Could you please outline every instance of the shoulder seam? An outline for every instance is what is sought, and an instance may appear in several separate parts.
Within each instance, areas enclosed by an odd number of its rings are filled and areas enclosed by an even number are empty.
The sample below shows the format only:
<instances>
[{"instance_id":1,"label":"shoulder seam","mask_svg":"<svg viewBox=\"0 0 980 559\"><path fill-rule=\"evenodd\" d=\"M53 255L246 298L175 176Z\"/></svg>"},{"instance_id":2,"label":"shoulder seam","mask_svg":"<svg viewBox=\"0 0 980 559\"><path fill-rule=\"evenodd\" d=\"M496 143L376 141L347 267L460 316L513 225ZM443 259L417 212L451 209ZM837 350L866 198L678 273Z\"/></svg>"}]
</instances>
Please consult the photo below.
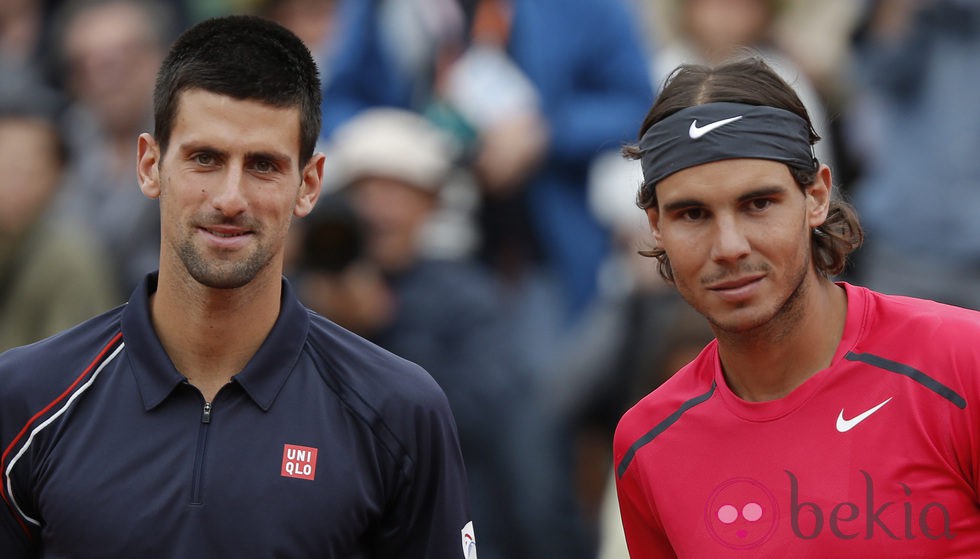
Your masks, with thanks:
<instances>
[{"instance_id":1,"label":"shoulder seam","mask_svg":"<svg viewBox=\"0 0 980 559\"><path fill-rule=\"evenodd\" d=\"M365 400L360 394L341 379L327 378L326 371L321 367L317 367L318 374L350 411L356 417L368 427L375 435L379 442L397 461L400 455L414 465L414 460L404 447L401 442L385 421L381 420L379 424L384 428L384 433L379 433L372 421L348 401L348 397L333 384L339 384L347 388L343 392L353 394L361 404L375 414L379 419L383 416ZM323 363L329 363L328 359L312 344L307 343L308 348L317 355ZM391 448L393 445L396 449Z\"/></svg>"},{"instance_id":2,"label":"shoulder seam","mask_svg":"<svg viewBox=\"0 0 980 559\"><path fill-rule=\"evenodd\" d=\"M716 383L712 382L710 389L706 392L682 403L680 407L670 415L633 443L627 451L617 468L617 478L622 478L639 449L647 444L672 425L687 411L695 406L707 401L713 394L716 388Z\"/></svg>"},{"instance_id":3,"label":"shoulder seam","mask_svg":"<svg viewBox=\"0 0 980 559\"><path fill-rule=\"evenodd\" d=\"M30 445L36 434L46 427L69 407L79 395L89 387L106 365L115 358L125 345L122 341L122 332L118 332L100 351L92 361L76 379L60 395L31 417L0 455L0 468L3 478L3 482L0 493L7 505L17 512L17 518L22 527L30 534L23 520L39 526L39 522L25 513L17 503L13 493L11 473L16 463ZM68 401L54 414L32 430L18 451L7 464L7 457L24 436L39 419L65 399ZM86 382L81 382L88 377Z\"/></svg>"},{"instance_id":4,"label":"shoulder seam","mask_svg":"<svg viewBox=\"0 0 980 559\"><path fill-rule=\"evenodd\" d=\"M967 405L965 398L949 387L925 373L908 365L869 353L848 352L845 356L847 360L860 362L881 369L908 377L961 409L965 409Z\"/></svg>"}]
</instances>

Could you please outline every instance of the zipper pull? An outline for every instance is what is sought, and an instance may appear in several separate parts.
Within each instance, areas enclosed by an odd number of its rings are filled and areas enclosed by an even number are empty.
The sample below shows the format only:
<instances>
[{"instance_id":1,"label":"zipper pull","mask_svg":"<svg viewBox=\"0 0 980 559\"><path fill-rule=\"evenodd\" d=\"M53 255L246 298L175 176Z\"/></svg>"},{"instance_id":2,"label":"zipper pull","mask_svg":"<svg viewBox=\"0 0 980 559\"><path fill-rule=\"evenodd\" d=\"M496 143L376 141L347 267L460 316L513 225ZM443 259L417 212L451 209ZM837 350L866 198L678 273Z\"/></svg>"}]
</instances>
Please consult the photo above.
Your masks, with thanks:
<instances>
[{"instance_id":1,"label":"zipper pull","mask_svg":"<svg viewBox=\"0 0 980 559\"><path fill-rule=\"evenodd\" d=\"M211 402L205 402L203 410L202 423L206 424L210 423L211 420L212 406Z\"/></svg>"}]
</instances>

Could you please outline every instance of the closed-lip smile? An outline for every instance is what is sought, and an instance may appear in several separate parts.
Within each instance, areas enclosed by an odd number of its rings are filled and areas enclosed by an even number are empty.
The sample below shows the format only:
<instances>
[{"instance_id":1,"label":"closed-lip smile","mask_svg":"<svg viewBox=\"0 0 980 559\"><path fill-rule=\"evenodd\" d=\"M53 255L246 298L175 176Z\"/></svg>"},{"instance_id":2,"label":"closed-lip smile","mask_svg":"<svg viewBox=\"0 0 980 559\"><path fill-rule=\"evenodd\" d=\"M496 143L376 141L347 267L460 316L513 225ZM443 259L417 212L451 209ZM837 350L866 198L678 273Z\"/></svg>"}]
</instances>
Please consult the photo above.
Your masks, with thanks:
<instances>
[{"instance_id":1,"label":"closed-lip smile","mask_svg":"<svg viewBox=\"0 0 980 559\"><path fill-rule=\"evenodd\" d=\"M216 248L223 250L235 250L243 247L251 237L252 233L250 229L235 226L221 225L201 225L198 230L206 236L208 244Z\"/></svg>"},{"instance_id":2,"label":"closed-lip smile","mask_svg":"<svg viewBox=\"0 0 980 559\"><path fill-rule=\"evenodd\" d=\"M713 284L706 288L713 291L724 291L737 289L761 280L764 276L764 274L749 276L725 281Z\"/></svg>"},{"instance_id":3,"label":"closed-lip smile","mask_svg":"<svg viewBox=\"0 0 980 559\"><path fill-rule=\"evenodd\" d=\"M201 229L212 235L220 237L232 237L247 234L247 230L241 228L224 226L202 226Z\"/></svg>"},{"instance_id":4,"label":"closed-lip smile","mask_svg":"<svg viewBox=\"0 0 980 559\"><path fill-rule=\"evenodd\" d=\"M734 304L744 303L755 294L760 284L765 277L765 274L746 276L727 280L709 285L707 289L716 296L727 303Z\"/></svg>"}]
</instances>

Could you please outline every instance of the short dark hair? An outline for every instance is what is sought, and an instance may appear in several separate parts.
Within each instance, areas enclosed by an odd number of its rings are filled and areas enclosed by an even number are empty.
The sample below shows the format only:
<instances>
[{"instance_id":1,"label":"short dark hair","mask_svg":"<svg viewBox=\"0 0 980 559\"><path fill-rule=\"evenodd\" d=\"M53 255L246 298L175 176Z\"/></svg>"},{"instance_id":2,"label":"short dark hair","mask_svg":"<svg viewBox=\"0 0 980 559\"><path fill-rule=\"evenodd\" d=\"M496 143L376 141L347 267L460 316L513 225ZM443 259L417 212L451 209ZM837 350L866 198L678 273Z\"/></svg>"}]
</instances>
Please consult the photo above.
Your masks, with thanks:
<instances>
[{"instance_id":1,"label":"short dark hair","mask_svg":"<svg viewBox=\"0 0 980 559\"><path fill-rule=\"evenodd\" d=\"M638 134L639 139L656 123L685 108L715 102L729 102L773 107L790 111L804 119L808 126L811 146L820 140L804 105L794 90L771 67L758 57L748 57L713 66L688 64L676 68L668 78L662 91L645 117ZM841 273L846 265L847 256L863 243L863 231L857 213L835 190L826 222L811 234L811 250L817 272L827 277ZM661 247L640 251L640 254L658 259L660 274L669 281L673 281L673 274L667 255ZM815 181L819 164L806 168L789 166L790 172L802 190ZM657 205L655 184L644 182L640 187L637 197L637 205L644 210ZM641 150L637 144L623 147L624 157L631 159L641 159Z\"/></svg>"},{"instance_id":2,"label":"short dark hair","mask_svg":"<svg viewBox=\"0 0 980 559\"><path fill-rule=\"evenodd\" d=\"M321 91L318 70L309 50L297 36L279 24L256 16L234 15L206 20L190 28L178 37L164 60L158 73L154 93L154 136L165 152L171 135L180 93L194 88L243 100L256 100L276 107L300 109L300 166L305 165L312 155L319 135L321 120Z\"/></svg>"}]
</instances>

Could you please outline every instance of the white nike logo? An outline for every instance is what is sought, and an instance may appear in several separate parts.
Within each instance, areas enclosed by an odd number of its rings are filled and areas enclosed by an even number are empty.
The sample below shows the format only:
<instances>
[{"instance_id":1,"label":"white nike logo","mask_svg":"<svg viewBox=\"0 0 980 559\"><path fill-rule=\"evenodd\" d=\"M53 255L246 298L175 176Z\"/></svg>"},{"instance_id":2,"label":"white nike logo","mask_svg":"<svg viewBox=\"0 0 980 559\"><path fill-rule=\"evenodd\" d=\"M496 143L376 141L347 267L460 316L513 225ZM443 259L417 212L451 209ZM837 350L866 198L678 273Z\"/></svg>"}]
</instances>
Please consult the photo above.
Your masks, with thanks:
<instances>
[{"instance_id":1,"label":"white nike logo","mask_svg":"<svg viewBox=\"0 0 980 559\"><path fill-rule=\"evenodd\" d=\"M841 433L847 432L869 417L890 401L891 397L862 413L850 419L845 419L843 415L844 411L842 407L836 423L836 429Z\"/></svg>"},{"instance_id":2,"label":"white nike logo","mask_svg":"<svg viewBox=\"0 0 980 559\"><path fill-rule=\"evenodd\" d=\"M691 139L697 139L718 128L730 123L741 119L742 115L737 116L721 120L699 127L697 125L697 120L695 119L692 123L689 130L689 135Z\"/></svg>"}]
</instances>

